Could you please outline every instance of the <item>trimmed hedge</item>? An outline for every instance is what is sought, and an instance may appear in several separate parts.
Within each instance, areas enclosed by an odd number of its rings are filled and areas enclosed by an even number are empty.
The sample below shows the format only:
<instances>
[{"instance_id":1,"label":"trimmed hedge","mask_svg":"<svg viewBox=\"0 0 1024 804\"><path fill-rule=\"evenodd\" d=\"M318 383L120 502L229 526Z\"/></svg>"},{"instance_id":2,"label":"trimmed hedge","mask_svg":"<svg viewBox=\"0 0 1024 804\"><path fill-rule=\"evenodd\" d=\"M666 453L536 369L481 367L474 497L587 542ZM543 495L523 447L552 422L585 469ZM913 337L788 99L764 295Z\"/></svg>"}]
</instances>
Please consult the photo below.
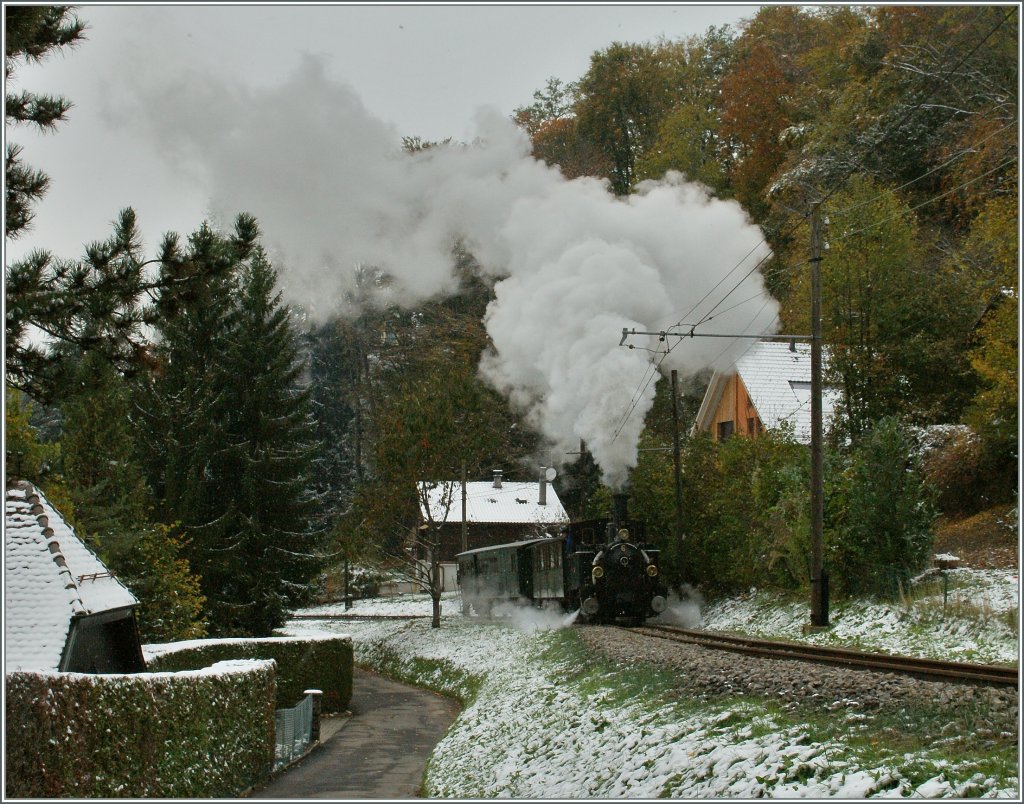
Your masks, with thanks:
<instances>
[{"instance_id":1,"label":"trimmed hedge","mask_svg":"<svg viewBox=\"0 0 1024 804\"><path fill-rule=\"evenodd\" d=\"M273 659L277 664L277 708L291 708L301 700L306 689L319 689L323 692L322 711L326 713L344 712L352 695L353 657L352 639L348 636L324 637L282 637L199 640L146 647L146 660L150 671L177 671L202 667L216 661L235 659Z\"/></svg>"},{"instance_id":2,"label":"trimmed hedge","mask_svg":"<svg viewBox=\"0 0 1024 804\"><path fill-rule=\"evenodd\" d=\"M66 673L13 672L6 675L6 794L12 798L207 797L233 797L268 778L274 757L275 670L272 661L224 662L205 670L174 674L90 675Z\"/></svg>"}]
</instances>

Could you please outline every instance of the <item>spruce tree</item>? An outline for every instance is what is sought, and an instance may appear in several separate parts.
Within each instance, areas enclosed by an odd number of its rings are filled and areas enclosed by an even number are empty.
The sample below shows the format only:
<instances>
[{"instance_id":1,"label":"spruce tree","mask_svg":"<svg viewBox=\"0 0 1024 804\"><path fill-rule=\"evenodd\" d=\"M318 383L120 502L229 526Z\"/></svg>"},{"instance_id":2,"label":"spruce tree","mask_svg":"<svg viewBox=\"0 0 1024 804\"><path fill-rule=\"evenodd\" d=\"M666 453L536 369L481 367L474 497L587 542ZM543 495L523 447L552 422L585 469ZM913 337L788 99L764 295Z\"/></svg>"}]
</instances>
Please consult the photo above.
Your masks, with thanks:
<instances>
[{"instance_id":1,"label":"spruce tree","mask_svg":"<svg viewBox=\"0 0 1024 804\"><path fill-rule=\"evenodd\" d=\"M227 505L223 532L228 544L241 546L241 559L227 585L236 591L237 599L224 602L234 629L262 635L283 624L288 608L307 600L310 580L318 568L316 512L317 500L311 487L310 467L314 454L314 433L307 390L299 386L305 366L299 359L299 341L279 293L275 293L276 273L260 247L241 269L237 297L226 344L224 390L224 451L219 455L228 484L222 493Z\"/></svg>"},{"instance_id":2,"label":"spruce tree","mask_svg":"<svg viewBox=\"0 0 1024 804\"><path fill-rule=\"evenodd\" d=\"M267 635L284 621L288 608L304 600L316 569L316 498L311 489L312 429L307 392L299 387L303 368L289 315L274 292L275 272L251 232L237 228L234 237L222 236L206 225L190 237L188 249L175 256L174 266L191 265L209 278L182 295L169 288L157 303L165 312L159 323L160 343L155 355L159 366L146 383L139 408L145 419L148 470L165 521L187 537L189 563L201 575L210 632L219 635ZM210 264L229 261L229 269L208 272Z\"/></svg>"}]
</instances>

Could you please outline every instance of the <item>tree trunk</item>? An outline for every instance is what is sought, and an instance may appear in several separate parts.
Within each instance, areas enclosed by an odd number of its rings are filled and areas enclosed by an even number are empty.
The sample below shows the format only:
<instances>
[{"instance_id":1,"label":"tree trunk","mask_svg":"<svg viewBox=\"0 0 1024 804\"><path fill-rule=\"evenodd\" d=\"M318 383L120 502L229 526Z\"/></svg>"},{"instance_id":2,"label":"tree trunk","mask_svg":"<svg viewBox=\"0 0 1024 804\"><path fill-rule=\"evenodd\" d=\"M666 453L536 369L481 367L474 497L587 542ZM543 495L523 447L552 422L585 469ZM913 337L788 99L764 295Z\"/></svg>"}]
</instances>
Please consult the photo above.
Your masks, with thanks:
<instances>
[{"instance_id":1,"label":"tree trunk","mask_svg":"<svg viewBox=\"0 0 1024 804\"><path fill-rule=\"evenodd\" d=\"M439 546L433 546L430 554L431 566L430 592L432 600L432 617L431 628L440 628L441 603L440 602L442 590L440 567L438 559L438 554Z\"/></svg>"}]
</instances>

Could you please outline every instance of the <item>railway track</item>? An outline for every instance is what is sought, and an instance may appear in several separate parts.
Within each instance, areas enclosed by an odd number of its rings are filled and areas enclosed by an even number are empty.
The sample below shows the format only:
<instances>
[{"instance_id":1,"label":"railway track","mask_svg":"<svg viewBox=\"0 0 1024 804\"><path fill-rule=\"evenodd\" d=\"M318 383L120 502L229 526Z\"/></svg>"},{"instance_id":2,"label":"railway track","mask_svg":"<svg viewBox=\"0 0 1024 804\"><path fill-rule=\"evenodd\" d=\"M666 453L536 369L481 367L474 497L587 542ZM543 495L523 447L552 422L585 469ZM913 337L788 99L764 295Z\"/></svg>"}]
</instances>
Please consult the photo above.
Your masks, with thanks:
<instances>
[{"instance_id":1,"label":"railway track","mask_svg":"<svg viewBox=\"0 0 1024 804\"><path fill-rule=\"evenodd\" d=\"M329 620L350 621L373 620L398 620L427 619L432 616L429 614L355 614L346 613L342 614L291 614L288 619L293 620Z\"/></svg>"},{"instance_id":2,"label":"railway track","mask_svg":"<svg viewBox=\"0 0 1024 804\"><path fill-rule=\"evenodd\" d=\"M793 642L767 640L721 633L686 629L669 626L648 626L629 629L651 637L699 645L713 649L728 650L758 656L824 663L843 667L868 669L873 671L899 673L935 680L951 682L971 682L994 686L1018 687L1019 670L1006 666L955 662L862 652L850 649L819 646Z\"/></svg>"}]
</instances>

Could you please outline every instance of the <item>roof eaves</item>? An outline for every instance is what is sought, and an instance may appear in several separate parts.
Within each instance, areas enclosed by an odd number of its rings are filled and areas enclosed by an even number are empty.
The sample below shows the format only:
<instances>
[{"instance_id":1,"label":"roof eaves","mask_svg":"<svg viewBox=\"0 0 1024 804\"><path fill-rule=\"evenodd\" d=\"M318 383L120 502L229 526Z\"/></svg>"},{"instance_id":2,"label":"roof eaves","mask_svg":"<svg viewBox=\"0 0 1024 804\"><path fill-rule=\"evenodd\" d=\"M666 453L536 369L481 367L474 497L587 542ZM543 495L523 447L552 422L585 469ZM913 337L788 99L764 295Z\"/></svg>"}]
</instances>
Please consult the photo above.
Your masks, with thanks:
<instances>
[{"instance_id":1,"label":"roof eaves","mask_svg":"<svg viewBox=\"0 0 1024 804\"><path fill-rule=\"evenodd\" d=\"M712 376L691 430L691 435L708 429L711 417L718 406L732 372L724 372L716 369Z\"/></svg>"}]
</instances>

